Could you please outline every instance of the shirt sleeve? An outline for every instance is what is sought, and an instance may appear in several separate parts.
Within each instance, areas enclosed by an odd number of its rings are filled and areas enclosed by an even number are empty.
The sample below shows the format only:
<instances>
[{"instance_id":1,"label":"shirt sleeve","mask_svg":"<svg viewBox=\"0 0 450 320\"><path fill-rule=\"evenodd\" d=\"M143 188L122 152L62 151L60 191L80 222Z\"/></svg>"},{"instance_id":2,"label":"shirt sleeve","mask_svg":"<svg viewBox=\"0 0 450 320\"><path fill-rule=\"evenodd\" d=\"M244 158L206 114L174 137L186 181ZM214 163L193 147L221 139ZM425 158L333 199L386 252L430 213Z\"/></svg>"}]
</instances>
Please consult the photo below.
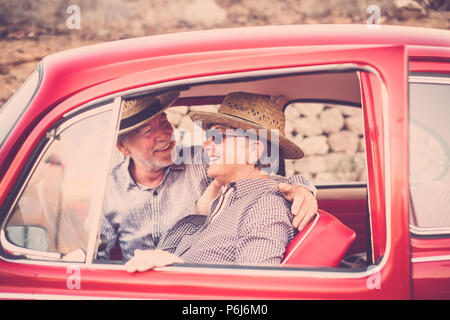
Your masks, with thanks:
<instances>
[{"instance_id":1,"label":"shirt sleeve","mask_svg":"<svg viewBox=\"0 0 450 320\"><path fill-rule=\"evenodd\" d=\"M172 253L174 253L182 239L186 236L191 236L201 228L207 219L207 215L201 215L191 214L175 222L173 226L166 232L162 236L158 244L157 248Z\"/></svg>"},{"instance_id":2,"label":"shirt sleeve","mask_svg":"<svg viewBox=\"0 0 450 320\"><path fill-rule=\"evenodd\" d=\"M251 265L276 265L280 264L283 258L286 246L293 239L294 231L291 222L293 217L289 208L289 204L283 197L281 191L273 191L272 193L266 194L259 198L255 204L242 216L238 229L238 242L236 248L236 264Z\"/></svg>"},{"instance_id":3,"label":"shirt sleeve","mask_svg":"<svg viewBox=\"0 0 450 320\"><path fill-rule=\"evenodd\" d=\"M104 217L103 215L100 232L101 241L102 243L106 242L106 248L98 252L98 258L108 260L110 259L110 252L116 245L118 241L118 237L117 226L115 226L111 219L114 213L110 212L105 212Z\"/></svg>"}]
</instances>

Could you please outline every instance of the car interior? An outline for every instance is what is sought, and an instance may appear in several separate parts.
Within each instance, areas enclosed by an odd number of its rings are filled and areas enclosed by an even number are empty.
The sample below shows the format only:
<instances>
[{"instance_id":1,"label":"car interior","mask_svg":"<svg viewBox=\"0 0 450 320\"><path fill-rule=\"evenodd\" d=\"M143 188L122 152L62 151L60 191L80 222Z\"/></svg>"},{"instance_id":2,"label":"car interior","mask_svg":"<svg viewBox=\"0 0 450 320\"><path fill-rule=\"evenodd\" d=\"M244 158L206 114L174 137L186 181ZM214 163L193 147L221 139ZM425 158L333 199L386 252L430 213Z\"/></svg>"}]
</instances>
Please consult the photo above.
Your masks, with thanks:
<instances>
[{"instance_id":1,"label":"car interior","mask_svg":"<svg viewBox=\"0 0 450 320\"><path fill-rule=\"evenodd\" d=\"M367 266L367 256L370 251L370 239L368 225L367 181L336 182L316 184L319 210L317 216L305 229L298 233L287 249L282 267L317 267L355 269ZM285 110L292 103L297 103L332 105L338 105L361 111L361 95L358 71L353 70L330 72L316 72L279 76L253 76L246 78L213 81L206 83L187 85L176 87L180 92L180 98L165 112L175 128L175 134L179 137L186 137L186 131L193 131L193 122L185 116L192 110L216 111L227 93L239 91L269 95ZM121 260L120 249L117 245L111 253L111 260ZM286 175L286 164L281 160L277 175ZM187 143L194 144L194 139L188 138ZM116 160L122 156L116 151ZM293 128L300 132L303 128Z\"/></svg>"},{"instance_id":2,"label":"car interior","mask_svg":"<svg viewBox=\"0 0 450 320\"><path fill-rule=\"evenodd\" d=\"M240 91L269 95L286 114L286 136L306 150L305 158L293 162L281 159L277 174L282 176L305 175L317 187L318 213L308 226L298 233L287 247L281 268L311 268L360 271L372 263L372 243L366 171L365 134L362 108L361 73L356 67L342 67L323 70L254 72L205 79L184 81L162 88L142 88L123 93L122 99L170 89L180 90L180 96L172 106L165 111L174 128L177 144L198 145L203 142L190 139L194 125L188 115L193 110L216 111L227 93ZM90 199L80 194L76 200L65 199L54 190L52 206L48 205L49 192L39 193L40 180L46 181L52 177L43 171L41 179L35 179L38 197L32 201L40 204L42 215L47 221L35 224L44 228L50 241L58 245L44 245L38 250L49 251L48 258L57 260L68 253L84 251L75 260L84 261L89 229L96 226L89 226ZM349 153L342 146L347 140L336 146L327 146L335 132L322 128L326 121L333 127L336 121L340 121L338 129L348 134L351 125L349 121L355 118L359 127L359 133L355 133L356 149ZM55 178L62 186L67 173L58 173L64 166L60 159L46 156L42 159L56 172ZM23 224L22 211L26 204L24 196L19 206L15 206L8 223L12 226ZM93 259L94 263L105 264L124 264L118 243L110 254L110 260ZM124 158L114 145L114 147L109 170ZM332 158L342 159L342 165L332 169L336 171L331 173L327 157L332 153ZM56 223L47 220L55 216L59 217L66 228L57 227L51 230L44 226ZM87 141L101 141L107 130L101 129L97 136L86 137ZM102 236L98 234L96 253L105 249ZM77 239L77 243L65 247L64 238ZM325 115L337 113L339 118L325 121ZM16 240L13 251L22 246L20 240ZM79 127L82 132L93 132L89 127ZM47 207L53 208L53 214L44 214ZM8 240L2 239L2 243L12 242L12 232ZM105 124L109 116L105 112L102 120ZM318 148L316 141L326 142ZM66 230L79 230L73 235ZM352 170L356 168L360 171L356 176ZM74 139L78 140L79 134L74 134ZM359 156L361 164L354 160ZM337 179L327 180L330 176Z\"/></svg>"}]
</instances>

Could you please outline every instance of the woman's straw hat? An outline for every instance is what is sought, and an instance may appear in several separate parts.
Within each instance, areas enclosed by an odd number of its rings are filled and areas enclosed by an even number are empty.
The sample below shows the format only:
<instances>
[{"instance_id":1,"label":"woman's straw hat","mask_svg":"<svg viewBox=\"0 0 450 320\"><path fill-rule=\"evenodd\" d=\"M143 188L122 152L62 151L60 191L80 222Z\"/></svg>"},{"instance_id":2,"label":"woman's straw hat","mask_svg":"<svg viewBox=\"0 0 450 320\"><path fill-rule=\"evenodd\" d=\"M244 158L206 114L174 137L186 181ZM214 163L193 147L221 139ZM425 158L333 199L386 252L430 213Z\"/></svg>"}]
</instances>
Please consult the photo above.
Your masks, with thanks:
<instances>
[{"instance_id":1,"label":"woman's straw hat","mask_svg":"<svg viewBox=\"0 0 450 320\"><path fill-rule=\"evenodd\" d=\"M127 100L124 100L122 113L119 130L119 134L123 134L131 131L142 125L151 118L162 112L173 104L179 96L179 91L172 90L167 92L144 96Z\"/></svg>"},{"instance_id":2,"label":"woman's straw hat","mask_svg":"<svg viewBox=\"0 0 450 320\"><path fill-rule=\"evenodd\" d=\"M196 111L189 114L193 121L200 121L204 130L207 130L209 126L214 125L226 125L225 126L243 130L254 129L256 134L260 134L259 130L266 129L267 136L264 136L261 131L261 136L270 141L272 140L275 133L278 136L280 152L280 157L286 159L301 159L304 155L302 150L295 144L285 137L285 116L280 107L270 100L269 96L251 93L239 92L234 92L228 94L224 99L221 106L216 113Z\"/></svg>"}]
</instances>

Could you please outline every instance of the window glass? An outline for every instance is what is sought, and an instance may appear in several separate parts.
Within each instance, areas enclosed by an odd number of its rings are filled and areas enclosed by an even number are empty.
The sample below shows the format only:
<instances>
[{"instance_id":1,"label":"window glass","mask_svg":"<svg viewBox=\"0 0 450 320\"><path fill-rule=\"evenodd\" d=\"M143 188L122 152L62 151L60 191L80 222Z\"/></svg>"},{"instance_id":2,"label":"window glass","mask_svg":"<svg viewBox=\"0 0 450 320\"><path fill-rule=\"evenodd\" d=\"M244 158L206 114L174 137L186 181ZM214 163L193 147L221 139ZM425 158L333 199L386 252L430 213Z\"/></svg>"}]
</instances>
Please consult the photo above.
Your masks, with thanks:
<instances>
[{"instance_id":1,"label":"window glass","mask_svg":"<svg viewBox=\"0 0 450 320\"><path fill-rule=\"evenodd\" d=\"M12 214L5 229L8 240L16 246L28 249L58 253L66 256L72 254L77 256L76 261L84 260L87 242L87 234L84 223L87 217L94 193L93 187L96 174L101 170L103 155L106 150L105 140L112 111L106 111L102 110L91 116L77 120L71 120L47 134L55 138L51 143L33 172L14 208Z\"/></svg>"},{"instance_id":2,"label":"window glass","mask_svg":"<svg viewBox=\"0 0 450 320\"><path fill-rule=\"evenodd\" d=\"M285 132L286 138L298 145L305 151L307 166L298 166L292 161L280 166L280 174L290 178L288 183L310 185L315 183L332 184L366 182L363 119L361 108L327 104L295 103L287 106L284 118L279 113L286 101L298 101L299 97L309 97L310 91L298 92L298 87L280 76L233 83L208 84L182 88L174 105L151 119L155 99L169 103L173 94L169 91L122 97L122 117L108 179L95 261L116 260L129 261L137 249L144 250L161 249L182 257L188 257L185 263L226 264L233 260L236 249L234 237L260 239L261 244L241 242L246 249L254 248L274 256L273 261L280 262L286 250L286 245L293 240L295 234L288 205L280 194L263 205L268 214L264 227L259 227L251 221L252 215L244 213L259 205L260 198L245 199L251 203L245 210L224 209L228 206L238 206L231 197L238 197L236 189L229 189L238 184L244 184L240 190L250 190L255 197L261 192L266 192L269 184L285 181L282 177L269 177L276 181L248 178L257 177L267 166L264 155L279 166L279 149L292 158L298 158L300 153L294 145L276 139L253 141L242 133L261 125L282 127L279 121L286 121ZM227 254L217 255L205 253L219 241ZM258 260L242 254L247 260L234 259L237 265L258 264ZM272 143L263 145L268 154L255 155L261 141ZM362 209L361 219L365 219L366 201L364 192L361 197ZM360 197L359 190L347 192L354 205L355 196ZM355 90L348 93L348 98L360 93L359 86L355 86ZM315 162L321 162L324 168L323 172L314 169ZM330 73L327 80L335 82L341 79ZM282 230L275 236L269 232L281 225ZM249 232L243 232L241 220L248 224ZM303 74L288 80L306 81ZM211 182L215 179L225 183L221 188ZM277 244L268 249L264 246L264 241ZM192 120L205 121L204 126L194 124ZM352 74L352 80L358 80L356 74ZM354 189L364 189L357 185ZM253 237L252 232L260 234Z\"/></svg>"},{"instance_id":3,"label":"window glass","mask_svg":"<svg viewBox=\"0 0 450 320\"><path fill-rule=\"evenodd\" d=\"M410 93L409 144L409 170L411 201L411 224L416 227L423 228L450 228L450 183L449 160L450 131L448 125L450 117L450 85L433 83L410 83L409 87Z\"/></svg>"},{"instance_id":4,"label":"window glass","mask_svg":"<svg viewBox=\"0 0 450 320\"><path fill-rule=\"evenodd\" d=\"M307 177L316 185L351 183L366 181L363 120L361 108L317 103L294 103L287 106L285 110L286 120L286 136L300 146L305 154L305 158L298 160L286 160L286 175L291 176L297 174L301 174Z\"/></svg>"},{"instance_id":5,"label":"window glass","mask_svg":"<svg viewBox=\"0 0 450 320\"><path fill-rule=\"evenodd\" d=\"M24 83L8 101L0 110L0 146L1 146L11 130L24 111L27 107L34 93L36 92L39 81L39 74L37 70L35 70Z\"/></svg>"}]
</instances>

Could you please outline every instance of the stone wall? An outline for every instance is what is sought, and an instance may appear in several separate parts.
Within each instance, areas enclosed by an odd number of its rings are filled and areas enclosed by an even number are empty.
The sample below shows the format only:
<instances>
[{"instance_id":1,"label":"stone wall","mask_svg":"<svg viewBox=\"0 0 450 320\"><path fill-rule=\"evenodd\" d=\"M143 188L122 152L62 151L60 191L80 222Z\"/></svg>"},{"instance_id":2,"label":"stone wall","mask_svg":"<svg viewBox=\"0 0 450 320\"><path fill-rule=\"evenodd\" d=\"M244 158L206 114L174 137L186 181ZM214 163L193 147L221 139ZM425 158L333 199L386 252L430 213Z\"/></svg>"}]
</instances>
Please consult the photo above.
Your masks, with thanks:
<instances>
[{"instance_id":1,"label":"stone wall","mask_svg":"<svg viewBox=\"0 0 450 320\"><path fill-rule=\"evenodd\" d=\"M365 159L363 133L363 123L362 112L361 108L343 106L306 103L296 103L289 105L286 109L286 136L300 146L305 154L305 158L298 160L286 160L286 172L288 176L295 174L301 174L309 178L315 184L319 184L366 181ZM179 137L179 142L190 146L194 141L194 125L188 114L193 110L198 110L216 112L219 106L189 107L174 107L167 112L169 121L173 124ZM200 141L197 134L196 144Z\"/></svg>"},{"instance_id":2,"label":"stone wall","mask_svg":"<svg viewBox=\"0 0 450 320\"><path fill-rule=\"evenodd\" d=\"M296 103L286 107L286 136L300 146L305 153L305 157L300 160L286 160L286 175L299 174L299 173L308 177L316 184L366 181L365 161L362 110L359 108L343 106L305 103Z\"/></svg>"}]
</instances>

